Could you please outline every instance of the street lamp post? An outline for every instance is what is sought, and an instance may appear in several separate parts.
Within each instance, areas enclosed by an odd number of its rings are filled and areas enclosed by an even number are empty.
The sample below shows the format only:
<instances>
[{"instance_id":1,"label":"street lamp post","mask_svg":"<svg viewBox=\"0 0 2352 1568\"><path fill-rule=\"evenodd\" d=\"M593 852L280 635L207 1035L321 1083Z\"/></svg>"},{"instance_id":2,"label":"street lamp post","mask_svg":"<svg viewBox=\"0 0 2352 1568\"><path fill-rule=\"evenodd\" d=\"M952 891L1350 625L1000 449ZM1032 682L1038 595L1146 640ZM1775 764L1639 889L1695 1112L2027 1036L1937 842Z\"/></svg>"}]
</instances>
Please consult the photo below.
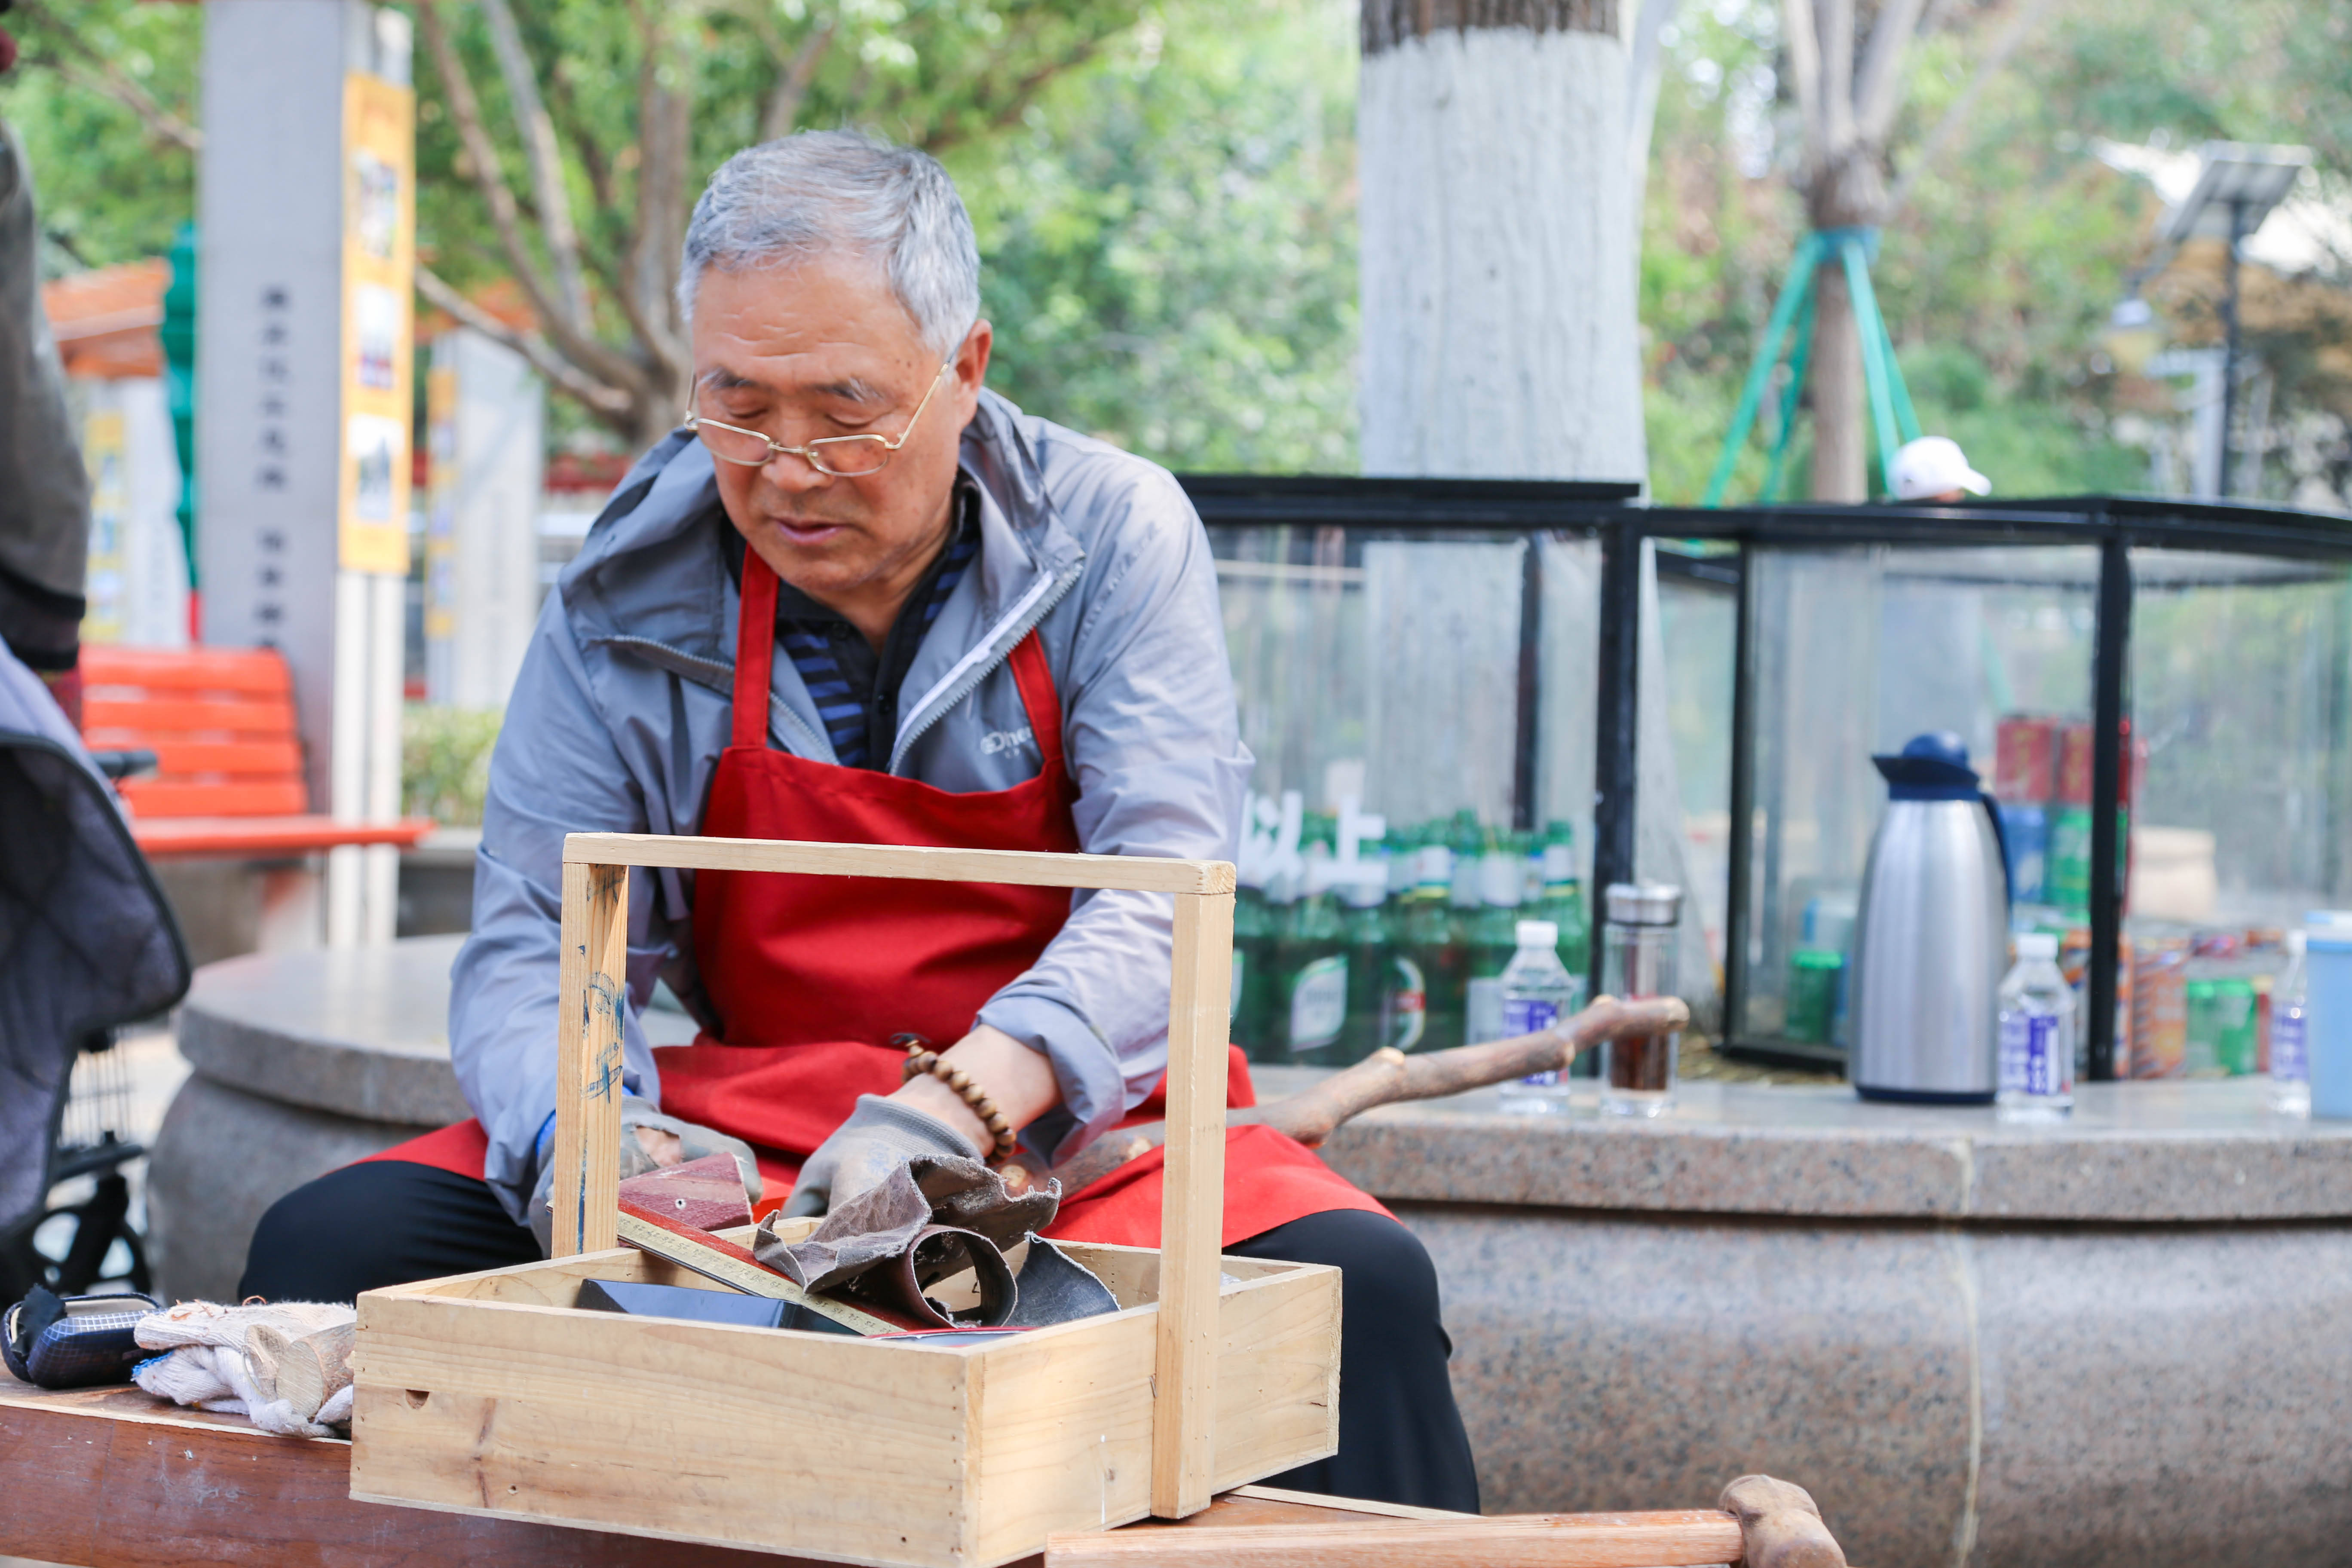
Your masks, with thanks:
<instances>
[{"instance_id":1,"label":"street lamp post","mask_svg":"<svg viewBox=\"0 0 2352 1568\"><path fill-rule=\"evenodd\" d=\"M2313 162L2312 151L2305 147L2210 142L2200 148L2200 168L2194 187L2165 216L2158 239L2168 247L2200 236L2227 238L2227 252L2224 259L2222 404L2215 490L2222 498L2231 494L2233 470L2231 437L2236 409L2241 354L2240 268L2243 246Z\"/></svg>"}]
</instances>

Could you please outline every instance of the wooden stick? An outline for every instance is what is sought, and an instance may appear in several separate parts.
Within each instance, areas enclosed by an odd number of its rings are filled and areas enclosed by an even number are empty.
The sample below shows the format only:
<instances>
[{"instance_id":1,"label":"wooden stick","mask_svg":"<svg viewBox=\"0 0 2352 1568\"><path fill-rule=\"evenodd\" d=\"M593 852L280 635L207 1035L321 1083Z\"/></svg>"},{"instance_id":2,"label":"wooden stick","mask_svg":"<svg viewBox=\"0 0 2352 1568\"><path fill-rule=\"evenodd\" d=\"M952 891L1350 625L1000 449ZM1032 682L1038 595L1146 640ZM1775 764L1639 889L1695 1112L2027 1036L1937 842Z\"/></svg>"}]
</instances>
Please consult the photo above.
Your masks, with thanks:
<instances>
[{"instance_id":1,"label":"wooden stick","mask_svg":"<svg viewBox=\"0 0 2352 1568\"><path fill-rule=\"evenodd\" d=\"M1225 1077L1234 894L1178 894L1175 901L1169 1051L1169 1143L1163 1193L1150 1498L1155 1515L1176 1520L1208 1508L1212 1499L1225 1113Z\"/></svg>"},{"instance_id":2,"label":"wooden stick","mask_svg":"<svg viewBox=\"0 0 2352 1568\"><path fill-rule=\"evenodd\" d=\"M626 979L629 871L626 865L591 865L568 856L574 836L568 839L563 876L559 993L559 1035L553 1197L552 1256L560 1258L614 1247L623 1064L623 1022Z\"/></svg>"},{"instance_id":3,"label":"wooden stick","mask_svg":"<svg viewBox=\"0 0 2352 1568\"><path fill-rule=\"evenodd\" d=\"M1234 867L1228 862L1130 857L577 832L565 837L566 863L850 876L1183 893L1231 893L1235 886Z\"/></svg>"},{"instance_id":4,"label":"wooden stick","mask_svg":"<svg viewBox=\"0 0 2352 1568\"><path fill-rule=\"evenodd\" d=\"M1711 1510L1627 1514L1559 1514L1451 1519L1363 1521L1328 1524L1161 1527L1051 1534L1046 1540L1044 1568L1138 1568L1192 1563L1225 1568L1685 1568L1741 1562L1741 1526L1729 1513Z\"/></svg>"},{"instance_id":5,"label":"wooden stick","mask_svg":"<svg viewBox=\"0 0 2352 1568\"><path fill-rule=\"evenodd\" d=\"M1605 1040L1678 1031L1688 1025L1688 1007L1677 998L1650 998L1629 1002L1603 996L1560 1026L1528 1036L1413 1056L1386 1047L1297 1095L1228 1113L1232 1124L1265 1124L1313 1148L1325 1141L1340 1124L1381 1104L1447 1096L1544 1071L1562 1069L1580 1052ZM1059 1180L1067 1198L1162 1143L1166 1124L1140 1124L1105 1134L1064 1164L1047 1172L1027 1165L1033 1181L1049 1173Z\"/></svg>"}]
</instances>

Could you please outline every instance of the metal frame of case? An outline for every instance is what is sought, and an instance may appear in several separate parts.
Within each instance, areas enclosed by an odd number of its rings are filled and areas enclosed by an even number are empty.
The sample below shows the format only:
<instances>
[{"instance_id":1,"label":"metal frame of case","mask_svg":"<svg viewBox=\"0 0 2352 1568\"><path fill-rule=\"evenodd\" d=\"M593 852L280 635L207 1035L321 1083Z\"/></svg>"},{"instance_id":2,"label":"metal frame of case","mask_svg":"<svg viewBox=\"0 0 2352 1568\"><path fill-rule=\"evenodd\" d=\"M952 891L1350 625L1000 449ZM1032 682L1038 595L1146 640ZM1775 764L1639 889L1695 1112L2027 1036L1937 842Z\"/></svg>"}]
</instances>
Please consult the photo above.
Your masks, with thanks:
<instances>
[{"instance_id":1,"label":"metal frame of case","mask_svg":"<svg viewBox=\"0 0 2352 1568\"><path fill-rule=\"evenodd\" d=\"M1648 507L1634 502L1634 485L1594 482L1319 477L1181 476L1208 527L1360 527L1395 535L1509 531L1598 539L1601 551L1592 887L1632 878L1634 850L1641 543L1698 542L1699 551L1659 550L1658 570L1738 594L1731 746L1729 876L1725 933L1727 1022L1741 1018L1748 987L1747 935L1752 890L1757 610L1749 552L1781 547L2077 545L2099 550L2093 672L2094 801L2116 799L2120 785L2133 600L2132 548L2147 547L2352 563L2352 520L2256 503L2106 495L1925 505L1802 503L1717 509ZM1541 592L1539 552L1529 551L1522 599L1514 808L1517 826L1533 826ZM2115 952L2122 925L2119 834L2114 812L2093 811L2090 871L2091 952ZM2095 963L2089 966L2088 1021L2090 1077L2114 1077L2116 965ZM1745 1040L1734 1034L1724 1045L1731 1054L1816 1067L1843 1064L1843 1048Z\"/></svg>"}]
</instances>

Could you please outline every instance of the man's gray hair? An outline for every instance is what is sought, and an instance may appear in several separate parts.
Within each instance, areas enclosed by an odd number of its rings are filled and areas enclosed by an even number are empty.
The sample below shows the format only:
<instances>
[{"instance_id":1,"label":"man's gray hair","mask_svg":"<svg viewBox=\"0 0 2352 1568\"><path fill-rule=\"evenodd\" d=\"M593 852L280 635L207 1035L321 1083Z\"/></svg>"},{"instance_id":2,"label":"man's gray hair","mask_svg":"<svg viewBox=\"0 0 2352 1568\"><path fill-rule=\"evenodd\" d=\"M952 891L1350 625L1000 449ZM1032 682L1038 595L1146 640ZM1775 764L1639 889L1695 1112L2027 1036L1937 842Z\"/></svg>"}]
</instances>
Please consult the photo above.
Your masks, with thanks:
<instances>
[{"instance_id":1,"label":"man's gray hair","mask_svg":"<svg viewBox=\"0 0 2352 1568\"><path fill-rule=\"evenodd\" d=\"M678 291L680 314L690 321L697 287L709 268L728 271L791 265L824 255L846 253L878 263L928 347L943 357L955 350L979 316L979 259L971 220L947 172L927 153L850 130L801 132L742 150L715 171L694 209L686 236Z\"/></svg>"}]
</instances>

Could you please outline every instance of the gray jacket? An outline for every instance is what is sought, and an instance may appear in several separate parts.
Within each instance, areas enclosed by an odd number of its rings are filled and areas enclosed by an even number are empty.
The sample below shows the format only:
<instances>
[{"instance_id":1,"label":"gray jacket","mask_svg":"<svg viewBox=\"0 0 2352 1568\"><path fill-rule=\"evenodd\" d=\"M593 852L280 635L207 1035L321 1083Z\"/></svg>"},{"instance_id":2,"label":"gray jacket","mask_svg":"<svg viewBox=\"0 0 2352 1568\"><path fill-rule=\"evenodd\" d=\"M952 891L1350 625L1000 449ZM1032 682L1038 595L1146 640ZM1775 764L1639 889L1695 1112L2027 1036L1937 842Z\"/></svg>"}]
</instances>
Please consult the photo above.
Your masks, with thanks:
<instances>
[{"instance_id":1,"label":"gray jacket","mask_svg":"<svg viewBox=\"0 0 2352 1568\"><path fill-rule=\"evenodd\" d=\"M1037 418L987 392L962 437L961 466L980 493L981 552L929 629L901 688L891 772L959 793L1003 789L1036 774L1040 760L1005 657L1032 627L1038 629L1061 700L1078 837L1089 853L1222 858L1234 855L1250 756L1240 742L1213 563L1204 531L1179 485L1159 467ZM665 439L633 468L543 607L493 756L476 881L473 929L454 966L449 1034L460 1084L489 1136L488 1179L517 1215L533 1181L538 1131L553 1108L561 842L572 830L696 834L715 763L728 739L739 598L721 556L711 458L682 432ZM1048 1152L1073 1150L1124 1116L1164 1072L1171 909L1165 896L1110 891L1074 894L1072 917L1034 965L987 1002L978 1016L1051 1058L1064 1104L1029 1133ZM657 1101L659 1079L637 1016L659 976L707 1026L716 1023L693 971L691 873L662 871L633 878L625 1065L632 1089ZM790 658L773 664L769 743L817 762L835 762L824 728Z\"/></svg>"}]
</instances>

